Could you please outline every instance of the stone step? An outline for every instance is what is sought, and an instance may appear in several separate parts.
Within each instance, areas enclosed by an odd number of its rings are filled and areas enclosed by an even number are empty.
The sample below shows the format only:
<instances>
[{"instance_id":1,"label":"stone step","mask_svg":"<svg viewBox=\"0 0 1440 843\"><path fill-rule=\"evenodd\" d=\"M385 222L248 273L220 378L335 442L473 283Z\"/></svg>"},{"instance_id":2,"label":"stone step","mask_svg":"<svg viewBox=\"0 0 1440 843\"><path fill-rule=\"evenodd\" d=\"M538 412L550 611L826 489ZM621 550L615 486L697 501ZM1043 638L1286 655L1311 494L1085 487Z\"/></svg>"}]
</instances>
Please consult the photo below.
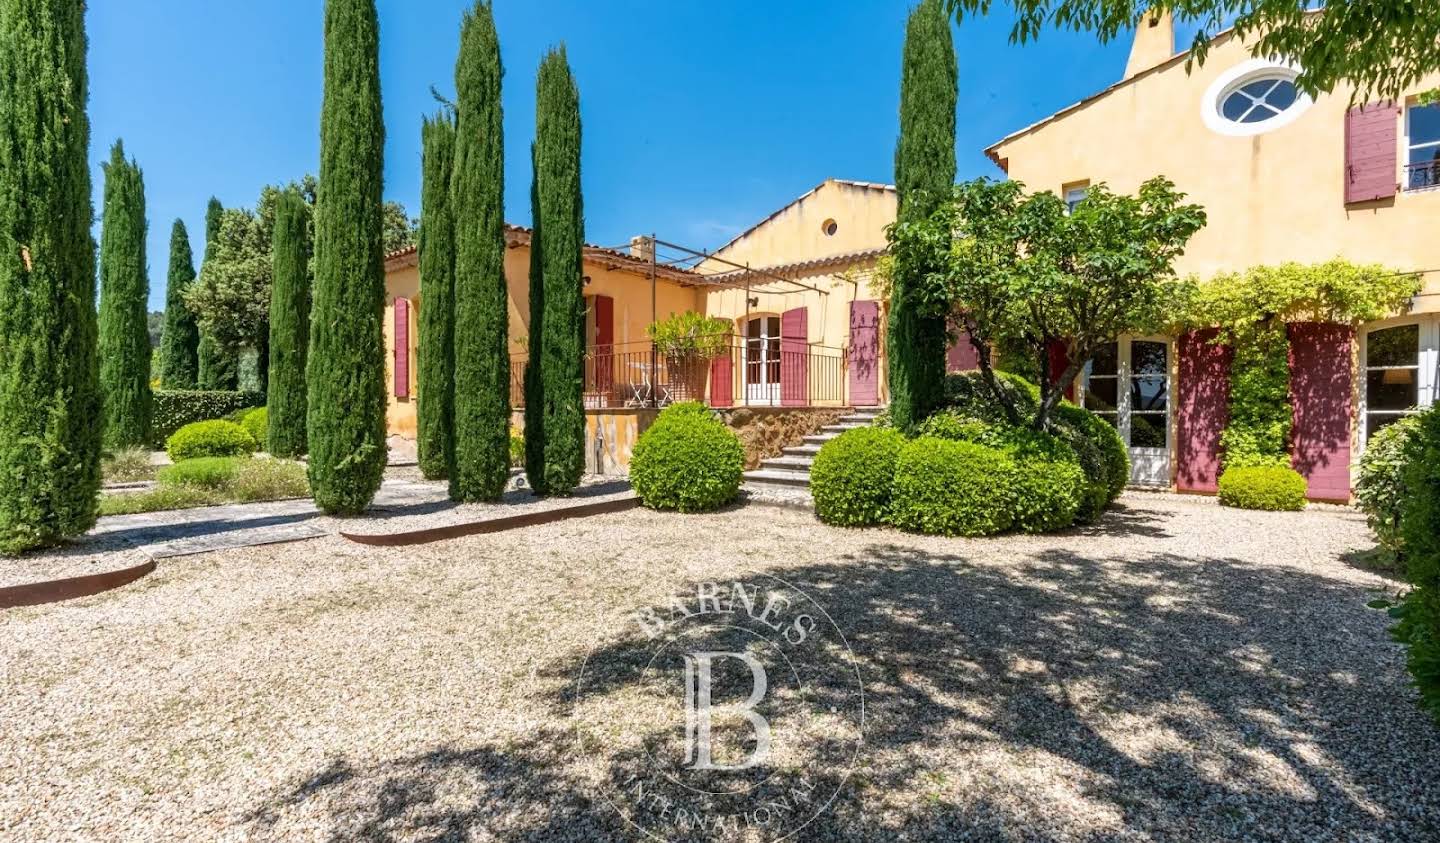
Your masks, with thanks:
<instances>
[{"instance_id":1,"label":"stone step","mask_svg":"<svg viewBox=\"0 0 1440 843\"><path fill-rule=\"evenodd\" d=\"M808 471L775 470L761 469L761 470L746 472L743 476L746 484L808 487L810 480Z\"/></svg>"},{"instance_id":2,"label":"stone step","mask_svg":"<svg viewBox=\"0 0 1440 843\"><path fill-rule=\"evenodd\" d=\"M803 442L808 445L820 446L838 437L838 433L822 433L810 435L803 437Z\"/></svg>"},{"instance_id":3,"label":"stone step","mask_svg":"<svg viewBox=\"0 0 1440 843\"><path fill-rule=\"evenodd\" d=\"M813 455L786 455L776 458L770 458L762 460L761 467L767 469L808 472L813 465L814 461Z\"/></svg>"},{"instance_id":4,"label":"stone step","mask_svg":"<svg viewBox=\"0 0 1440 843\"><path fill-rule=\"evenodd\" d=\"M847 415L839 419L837 423L844 424L852 424L860 426L868 426L873 424L876 417L872 416Z\"/></svg>"},{"instance_id":5,"label":"stone step","mask_svg":"<svg viewBox=\"0 0 1440 843\"><path fill-rule=\"evenodd\" d=\"M849 430L857 429L870 426L868 423L838 423L836 424L828 425L821 428L821 432L838 435Z\"/></svg>"},{"instance_id":6,"label":"stone step","mask_svg":"<svg viewBox=\"0 0 1440 843\"><path fill-rule=\"evenodd\" d=\"M782 449L782 454L786 456L805 457L810 457L812 458L818 454L822 446L818 444L804 444L806 445L787 447Z\"/></svg>"}]
</instances>

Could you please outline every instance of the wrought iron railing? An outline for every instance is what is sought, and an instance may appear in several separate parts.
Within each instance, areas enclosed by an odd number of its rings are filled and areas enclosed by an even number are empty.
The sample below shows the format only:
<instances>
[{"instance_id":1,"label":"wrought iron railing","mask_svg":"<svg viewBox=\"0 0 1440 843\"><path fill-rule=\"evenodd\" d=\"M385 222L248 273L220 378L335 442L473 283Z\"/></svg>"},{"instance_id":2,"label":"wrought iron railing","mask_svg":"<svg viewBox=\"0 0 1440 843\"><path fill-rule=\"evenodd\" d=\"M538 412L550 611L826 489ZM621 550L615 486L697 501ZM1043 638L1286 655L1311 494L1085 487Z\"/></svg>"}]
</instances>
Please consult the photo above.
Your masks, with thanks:
<instances>
[{"instance_id":1,"label":"wrought iron railing","mask_svg":"<svg viewBox=\"0 0 1440 843\"><path fill-rule=\"evenodd\" d=\"M749 338L728 336L719 342L718 354L668 354L649 342L591 346L585 350L583 373L584 402L588 409L655 407L683 401L699 401L714 407L795 406L844 406L848 398L849 364L847 350L780 338ZM524 379L528 356L522 352L511 358L511 403L515 408L525 405Z\"/></svg>"},{"instance_id":2,"label":"wrought iron railing","mask_svg":"<svg viewBox=\"0 0 1440 843\"><path fill-rule=\"evenodd\" d=\"M1406 190L1412 191L1440 187L1440 159L1406 165Z\"/></svg>"}]
</instances>

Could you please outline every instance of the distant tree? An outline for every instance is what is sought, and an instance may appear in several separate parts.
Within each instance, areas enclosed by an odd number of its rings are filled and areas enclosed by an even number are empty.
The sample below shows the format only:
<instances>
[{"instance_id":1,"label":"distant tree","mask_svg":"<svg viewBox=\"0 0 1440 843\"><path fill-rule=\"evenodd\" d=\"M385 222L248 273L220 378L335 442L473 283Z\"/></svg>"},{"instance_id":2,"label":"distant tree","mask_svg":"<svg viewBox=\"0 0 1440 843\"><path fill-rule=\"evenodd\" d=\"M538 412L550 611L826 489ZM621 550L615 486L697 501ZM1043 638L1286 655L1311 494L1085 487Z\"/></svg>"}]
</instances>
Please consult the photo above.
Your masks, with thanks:
<instances>
[{"instance_id":1,"label":"distant tree","mask_svg":"<svg viewBox=\"0 0 1440 843\"><path fill-rule=\"evenodd\" d=\"M458 501L498 500L509 477L509 395L508 298L505 274L503 125L501 102L502 65L491 4L481 1L464 15L456 74L458 126L452 196L456 233L454 435L455 460L449 474L451 497Z\"/></svg>"},{"instance_id":2,"label":"distant tree","mask_svg":"<svg viewBox=\"0 0 1440 843\"><path fill-rule=\"evenodd\" d=\"M280 195L277 204L273 253L273 292L271 299L269 357L267 450L274 456L289 458L301 456L306 450L307 393L305 375L310 323L310 281L308 271L308 248L306 239L310 213L299 192L293 189Z\"/></svg>"},{"instance_id":3,"label":"distant tree","mask_svg":"<svg viewBox=\"0 0 1440 843\"><path fill-rule=\"evenodd\" d=\"M1201 206L1183 203L1184 196L1164 177L1145 181L1137 196L1114 195L1102 183L1092 186L1085 200L1070 213L1062 199L1049 192L1026 195L1020 182L974 181L955 187L953 201L945 203L927 219L898 222L890 231L896 257L937 268L923 279L925 300L948 301L952 317L974 345L983 377L1011 421L1045 429L1066 388L1101 347L1122 334L1146 330L1165 323L1167 306L1188 299L1188 288L1174 276L1173 265L1192 236L1205 225L1206 216ZM1009 390L998 387L990 351L996 347L1025 349L1041 375L1041 400L1034 418L1023 418ZM1065 348L1067 367L1053 378L1049 351L1058 344Z\"/></svg>"},{"instance_id":4,"label":"distant tree","mask_svg":"<svg viewBox=\"0 0 1440 843\"><path fill-rule=\"evenodd\" d=\"M238 360L244 349L256 347L267 334L273 268L270 242L266 238L268 233L255 213L243 208L227 208L222 213L216 238L207 249L207 255L196 281L185 294L187 305L197 316L201 332L232 357Z\"/></svg>"},{"instance_id":5,"label":"distant tree","mask_svg":"<svg viewBox=\"0 0 1440 843\"><path fill-rule=\"evenodd\" d=\"M10 553L51 544L88 531L95 523L100 483L101 395L99 386L91 173L87 159L90 133L83 4L58 0L0 0L0 125L5 129L0 151L0 300L6 303L0 310L0 552Z\"/></svg>"},{"instance_id":6,"label":"distant tree","mask_svg":"<svg viewBox=\"0 0 1440 843\"><path fill-rule=\"evenodd\" d=\"M325 8L325 76L321 123L321 159L316 217L314 311L307 364L309 477L316 504L330 514L358 514L368 506L379 487L387 461L382 317L384 298L382 211L384 130L379 71L379 28L374 0L327 0Z\"/></svg>"},{"instance_id":7,"label":"distant tree","mask_svg":"<svg viewBox=\"0 0 1440 843\"><path fill-rule=\"evenodd\" d=\"M955 179L957 67L950 26L938 0L925 0L911 13L904 49L900 102L900 133L895 156L896 183L899 203L898 218L902 221L923 220L947 200ZM932 268L898 256L894 260L888 330L888 360L892 415L898 427L909 430L936 409L942 396L946 354L946 334L943 302L924 301L919 294L923 278Z\"/></svg>"},{"instance_id":8,"label":"distant tree","mask_svg":"<svg viewBox=\"0 0 1440 843\"><path fill-rule=\"evenodd\" d=\"M419 268L420 277L419 358L422 362L418 372L418 462L423 475L431 479L446 478L452 459L455 254L454 227L450 193L456 139L454 118L443 112L423 123L422 134L423 155L422 222L420 233Z\"/></svg>"},{"instance_id":9,"label":"distant tree","mask_svg":"<svg viewBox=\"0 0 1440 843\"><path fill-rule=\"evenodd\" d=\"M563 46L547 55L540 66L537 84L537 134L534 158L539 213L535 222L536 230L543 233L540 250L543 293L542 323L537 325L532 314L531 335L542 335L540 363L543 418L543 482L536 488L546 493L567 494L579 485L584 469L584 416L583 399L584 317L582 252L584 239L583 204L581 190L581 127L578 91Z\"/></svg>"},{"instance_id":10,"label":"distant tree","mask_svg":"<svg viewBox=\"0 0 1440 843\"><path fill-rule=\"evenodd\" d=\"M150 381L152 347L149 340L147 308L149 293L146 247L147 227L143 175L136 161L126 160L122 141L112 147L111 159L104 167L105 179L100 262L99 354L102 391L104 398L104 443L113 449L141 446L149 441L152 399Z\"/></svg>"},{"instance_id":11,"label":"distant tree","mask_svg":"<svg viewBox=\"0 0 1440 843\"><path fill-rule=\"evenodd\" d=\"M163 336L165 317L164 311L150 311L147 315L147 331L152 349L159 349ZM157 363L156 374L158 376L158 365Z\"/></svg>"},{"instance_id":12,"label":"distant tree","mask_svg":"<svg viewBox=\"0 0 1440 843\"><path fill-rule=\"evenodd\" d=\"M1197 24L1190 61L1203 65L1211 39L1232 25L1238 37L1251 41L1254 55L1285 58L1302 68L1295 84L1312 96L1348 84L1361 96L1398 97L1430 74L1440 71L1440 3L1403 0L1347 0L1327 3L1319 15L1306 0L1007 0L1019 17L1011 32L1011 42L1023 43L1036 39L1047 25L1066 30L1095 32L1103 44L1138 27L1147 10L1172 12L1181 20ZM988 14L992 0L946 0L946 6L959 17Z\"/></svg>"},{"instance_id":13,"label":"distant tree","mask_svg":"<svg viewBox=\"0 0 1440 843\"><path fill-rule=\"evenodd\" d=\"M208 390L232 390L238 387L238 358L236 354L223 348L202 328L197 353L198 377L198 388ZM217 198L212 197L207 205L206 222L206 246L201 269L209 262L219 237L224 214L224 207Z\"/></svg>"},{"instance_id":14,"label":"distant tree","mask_svg":"<svg viewBox=\"0 0 1440 843\"><path fill-rule=\"evenodd\" d=\"M386 201L383 206L383 238L385 254L391 254L417 245L419 231L417 221L410 218L403 204L395 201Z\"/></svg>"},{"instance_id":15,"label":"distant tree","mask_svg":"<svg viewBox=\"0 0 1440 843\"><path fill-rule=\"evenodd\" d=\"M162 318L164 329L161 339L158 366L162 387L166 389L195 389L198 381L198 358L199 328L194 316L185 303L184 295L197 276L187 230L183 220L176 219L172 228L166 304Z\"/></svg>"}]
</instances>

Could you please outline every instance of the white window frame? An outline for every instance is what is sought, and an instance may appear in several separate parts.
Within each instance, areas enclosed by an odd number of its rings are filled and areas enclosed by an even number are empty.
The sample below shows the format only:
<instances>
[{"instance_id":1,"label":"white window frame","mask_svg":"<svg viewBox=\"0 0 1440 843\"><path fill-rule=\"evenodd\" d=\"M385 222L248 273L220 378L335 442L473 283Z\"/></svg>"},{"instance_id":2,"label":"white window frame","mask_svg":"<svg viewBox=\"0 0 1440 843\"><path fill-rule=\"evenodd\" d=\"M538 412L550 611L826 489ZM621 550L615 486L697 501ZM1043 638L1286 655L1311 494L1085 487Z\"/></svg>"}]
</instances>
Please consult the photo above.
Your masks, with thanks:
<instances>
[{"instance_id":1,"label":"white window frame","mask_svg":"<svg viewBox=\"0 0 1440 843\"><path fill-rule=\"evenodd\" d=\"M1152 486L1166 486L1173 482L1173 456L1175 452L1175 433L1177 349L1173 338L1160 335L1124 335L1117 340L1117 370L1115 375L1091 375L1091 361L1082 368L1077 385L1077 402L1084 407L1089 383L1092 379L1113 380L1117 384L1116 427L1131 457L1132 469L1129 485ZM1139 377L1134 373L1131 343L1137 341L1164 345L1166 350L1166 369L1164 374L1166 398L1163 426L1166 444L1161 447L1138 447L1131 445L1134 415L1161 416L1157 411L1135 411L1132 402L1133 381Z\"/></svg>"},{"instance_id":2,"label":"white window frame","mask_svg":"<svg viewBox=\"0 0 1440 843\"><path fill-rule=\"evenodd\" d=\"M1368 365L1368 339L1372 332L1414 325L1419 325L1417 406L1409 411L1377 411L1401 416L1414 414L1435 405L1440 383L1440 314L1427 314L1367 324L1360 329L1358 365L1358 391L1359 395L1357 423L1360 448L1362 453L1369 439L1368 373L1373 370L1411 367L1372 367Z\"/></svg>"},{"instance_id":3,"label":"white window frame","mask_svg":"<svg viewBox=\"0 0 1440 843\"><path fill-rule=\"evenodd\" d=\"M1430 191L1440 189L1440 183L1417 188L1410 188L1410 164L1411 152L1417 149L1440 149L1440 137L1435 140L1417 144L1413 142L1411 123L1414 109L1426 107L1413 99L1406 103L1405 110L1403 150L1400 163L1402 191L1412 193ZM1433 106L1440 109L1440 102Z\"/></svg>"},{"instance_id":4,"label":"white window frame","mask_svg":"<svg viewBox=\"0 0 1440 843\"><path fill-rule=\"evenodd\" d=\"M1063 198L1067 208L1067 214L1073 213L1076 207L1088 197L1089 185L1087 184L1069 187L1065 189Z\"/></svg>"},{"instance_id":5,"label":"white window frame","mask_svg":"<svg viewBox=\"0 0 1440 843\"><path fill-rule=\"evenodd\" d=\"M1218 134L1230 137L1248 137L1272 131L1293 123L1313 105L1313 98L1298 89L1295 102L1284 111L1269 119L1251 123L1238 123L1225 118L1221 110L1225 96L1248 83L1265 77L1286 76L1293 80L1301 71L1299 65L1263 59L1250 59L1235 66L1219 75L1206 90L1200 102L1201 117L1207 127Z\"/></svg>"}]
</instances>

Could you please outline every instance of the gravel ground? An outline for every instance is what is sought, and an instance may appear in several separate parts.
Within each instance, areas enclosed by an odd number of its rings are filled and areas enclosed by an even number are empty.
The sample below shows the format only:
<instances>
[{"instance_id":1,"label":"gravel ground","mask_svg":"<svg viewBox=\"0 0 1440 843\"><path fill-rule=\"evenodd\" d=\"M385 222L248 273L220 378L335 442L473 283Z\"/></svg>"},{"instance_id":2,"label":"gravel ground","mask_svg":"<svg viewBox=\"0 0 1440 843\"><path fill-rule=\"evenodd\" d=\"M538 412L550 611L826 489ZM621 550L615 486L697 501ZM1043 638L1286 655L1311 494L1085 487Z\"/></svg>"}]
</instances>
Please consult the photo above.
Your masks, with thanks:
<instances>
[{"instance_id":1,"label":"gravel ground","mask_svg":"<svg viewBox=\"0 0 1440 843\"><path fill-rule=\"evenodd\" d=\"M1397 586L1346 561L1370 543L1360 516L1339 508L1280 515L1223 510L1207 499L1132 493L1099 526L1056 536L950 540L824 528L803 512L754 506L708 517L628 512L413 548L363 548L332 537L299 545L229 551L167 562L152 577L116 592L66 604L0 612L0 838L23 840L619 840L636 838L597 795L633 762L603 740L575 753L566 695L592 644L613 645L612 618L691 590L697 582L766 572L787 579L822 602L852 645L867 692L866 741L855 771L810 771L842 789L837 800L800 840L1425 840L1440 837L1440 733L1417 709L1384 614L1363 604ZM644 695L610 689L617 727L636 717Z\"/></svg>"}]
</instances>

